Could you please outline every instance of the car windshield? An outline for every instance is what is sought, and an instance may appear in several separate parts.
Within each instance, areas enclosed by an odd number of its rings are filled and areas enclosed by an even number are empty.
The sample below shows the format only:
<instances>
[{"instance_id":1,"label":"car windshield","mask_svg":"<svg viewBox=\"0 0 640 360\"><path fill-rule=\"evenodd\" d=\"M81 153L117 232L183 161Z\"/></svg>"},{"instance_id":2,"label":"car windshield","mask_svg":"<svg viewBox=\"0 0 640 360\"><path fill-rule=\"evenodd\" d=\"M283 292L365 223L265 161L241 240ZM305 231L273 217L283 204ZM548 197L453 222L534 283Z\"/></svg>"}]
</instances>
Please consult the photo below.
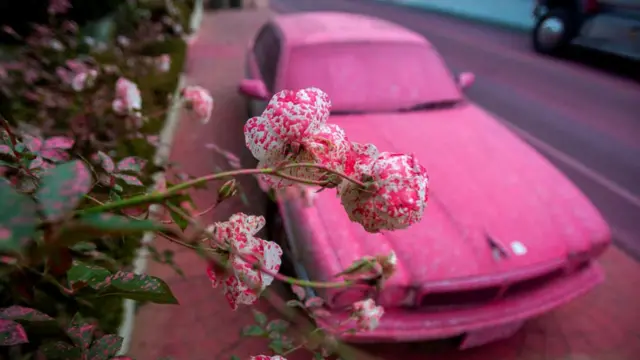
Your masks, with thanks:
<instances>
[{"instance_id":1,"label":"car windshield","mask_svg":"<svg viewBox=\"0 0 640 360\"><path fill-rule=\"evenodd\" d=\"M427 44L379 43L367 43L355 44L336 44L308 45L292 49L285 67L284 78L281 87L294 89L315 86L325 91L332 100L332 111L338 113L355 113L422 110L441 108L446 104L455 104L461 100L462 95L450 72L437 52Z\"/></svg>"}]
</instances>

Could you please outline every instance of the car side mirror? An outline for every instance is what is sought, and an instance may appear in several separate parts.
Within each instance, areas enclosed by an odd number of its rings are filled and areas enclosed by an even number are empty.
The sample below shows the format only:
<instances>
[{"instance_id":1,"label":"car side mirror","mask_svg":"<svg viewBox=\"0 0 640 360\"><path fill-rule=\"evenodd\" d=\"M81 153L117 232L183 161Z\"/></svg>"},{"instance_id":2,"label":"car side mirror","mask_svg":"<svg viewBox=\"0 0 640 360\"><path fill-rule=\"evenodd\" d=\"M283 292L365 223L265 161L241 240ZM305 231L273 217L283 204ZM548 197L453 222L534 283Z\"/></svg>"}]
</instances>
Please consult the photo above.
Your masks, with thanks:
<instances>
[{"instance_id":1,"label":"car side mirror","mask_svg":"<svg viewBox=\"0 0 640 360\"><path fill-rule=\"evenodd\" d=\"M458 75L457 80L459 86L462 90L469 88L475 81L475 75L471 72L463 72Z\"/></svg>"},{"instance_id":2,"label":"car side mirror","mask_svg":"<svg viewBox=\"0 0 640 360\"><path fill-rule=\"evenodd\" d=\"M263 100L268 100L269 96L269 93L263 81L258 79L243 79L239 85L239 92L246 96L256 99Z\"/></svg>"}]
</instances>

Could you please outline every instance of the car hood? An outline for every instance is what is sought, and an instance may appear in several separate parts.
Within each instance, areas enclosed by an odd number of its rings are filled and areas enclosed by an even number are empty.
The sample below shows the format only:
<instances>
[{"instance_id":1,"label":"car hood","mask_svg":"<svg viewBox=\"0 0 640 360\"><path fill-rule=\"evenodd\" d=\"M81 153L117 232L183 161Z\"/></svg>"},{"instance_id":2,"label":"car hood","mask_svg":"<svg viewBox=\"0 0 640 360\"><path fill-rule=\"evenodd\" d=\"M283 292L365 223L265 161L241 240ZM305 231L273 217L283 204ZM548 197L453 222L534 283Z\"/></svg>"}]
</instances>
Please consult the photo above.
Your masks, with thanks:
<instances>
[{"instance_id":1,"label":"car hood","mask_svg":"<svg viewBox=\"0 0 640 360\"><path fill-rule=\"evenodd\" d=\"M594 206L571 182L541 155L509 131L490 115L471 103L454 109L407 113L331 117L331 122L338 124L345 130L351 141L374 144L382 151L413 153L426 168L430 177L430 200L423 220L407 229L379 234L368 234L357 224L350 222L334 193L330 191L321 192L314 198L314 205L307 216L315 217L316 227L311 230L324 240L309 245L314 252L324 254L313 261L312 272L321 278L337 273L361 257L394 251L398 259L398 269L391 282L406 285L503 273L538 264L566 259L569 254L587 251L595 244L609 241L609 228Z\"/></svg>"}]
</instances>

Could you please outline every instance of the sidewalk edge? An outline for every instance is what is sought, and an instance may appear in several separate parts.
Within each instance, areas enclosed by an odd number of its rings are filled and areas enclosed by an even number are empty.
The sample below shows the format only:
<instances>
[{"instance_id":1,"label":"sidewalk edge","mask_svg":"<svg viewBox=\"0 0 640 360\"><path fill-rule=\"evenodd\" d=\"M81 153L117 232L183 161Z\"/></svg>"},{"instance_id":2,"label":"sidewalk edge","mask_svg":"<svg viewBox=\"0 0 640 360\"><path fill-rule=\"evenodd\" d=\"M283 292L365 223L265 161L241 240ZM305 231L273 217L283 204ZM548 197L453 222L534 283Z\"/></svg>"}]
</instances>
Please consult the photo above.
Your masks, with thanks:
<instances>
[{"instance_id":1,"label":"sidewalk edge","mask_svg":"<svg viewBox=\"0 0 640 360\"><path fill-rule=\"evenodd\" d=\"M164 125L160 133L160 145L155 155L153 160L156 165L164 164L169 160L170 152L176 130L180 120L179 93L186 82L186 69L184 69L180 75ZM129 350L131 343L136 314L136 300L126 299L123 301L124 307L124 318L117 334L123 339L118 355L125 355ZM195 7L190 19L191 36L186 40L188 44L193 42L200 27L204 8L204 0L195 0ZM147 268L149 252L143 245L136 252L136 256L133 263L135 274L143 274ZM154 232L147 232L143 236L141 241L142 245L152 243L155 237ZM154 183L151 188L155 188L161 182L165 182L165 174L161 172L154 174ZM157 214L160 210L159 205L151 205L149 209L150 216Z\"/></svg>"}]
</instances>

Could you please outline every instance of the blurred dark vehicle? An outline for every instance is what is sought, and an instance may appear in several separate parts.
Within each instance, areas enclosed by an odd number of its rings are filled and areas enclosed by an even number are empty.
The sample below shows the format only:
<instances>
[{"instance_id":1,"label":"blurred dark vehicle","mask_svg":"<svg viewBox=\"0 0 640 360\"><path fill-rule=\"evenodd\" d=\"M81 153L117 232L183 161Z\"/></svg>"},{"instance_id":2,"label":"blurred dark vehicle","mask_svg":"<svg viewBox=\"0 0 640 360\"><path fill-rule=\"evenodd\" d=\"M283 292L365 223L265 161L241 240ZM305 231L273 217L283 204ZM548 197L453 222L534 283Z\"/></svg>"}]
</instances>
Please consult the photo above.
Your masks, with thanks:
<instances>
[{"instance_id":1,"label":"blurred dark vehicle","mask_svg":"<svg viewBox=\"0 0 640 360\"><path fill-rule=\"evenodd\" d=\"M0 0L0 26L8 26L12 28L21 36L27 36L32 30L31 24L43 24L48 23L49 15L47 11L49 3L47 0ZM110 14L127 0L71 0L72 7L67 14L64 14L61 18L75 21L81 26L93 21L98 20ZM14 44L19 42L5 32L0 32L0 43L5 44Z\"/></svg>"},{"instance_id":2,"label":"blurred dark vehicle","mask_svg":"<svg viewBox=\"0 0 640 360\"><path fill-rule=\"evenodd\" d=\"M534 9L536 21L532 34L533 47L537 52L547 54L557 54L571 45L575 45L613 54L636 61L640 61L640 0L538 0Z\"/></svg>"}]
</instances>

